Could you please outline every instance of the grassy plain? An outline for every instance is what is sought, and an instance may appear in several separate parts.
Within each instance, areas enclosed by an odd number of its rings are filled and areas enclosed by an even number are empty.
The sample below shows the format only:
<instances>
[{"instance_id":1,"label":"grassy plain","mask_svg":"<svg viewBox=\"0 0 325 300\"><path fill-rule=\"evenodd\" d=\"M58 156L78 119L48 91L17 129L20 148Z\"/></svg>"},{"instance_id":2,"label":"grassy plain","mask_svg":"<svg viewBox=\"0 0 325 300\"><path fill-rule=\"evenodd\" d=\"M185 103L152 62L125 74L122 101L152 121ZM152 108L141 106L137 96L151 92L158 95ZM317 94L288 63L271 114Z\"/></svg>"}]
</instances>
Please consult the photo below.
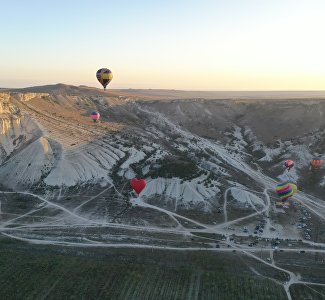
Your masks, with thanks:
<instances>
[{"instance_id":1,"label":"grassy plain","mask_svg":"<svg viewBox=\"0 0 325 300\"><path fill-rule=\"evenodd\" d=\"M211 253L204 251L197 252L181 251L164 251L135 249L85 248L78 248L42 245L33 245L15 241L0 237L0 299L147 299L236 299L287 299L281 284L267 278L269 276L275 278L279 283L287 280L286 275L262 264L258 265L251 259L236 253ZM253 271L250 265L254 265Z\"/></svg>"}]
</instances>

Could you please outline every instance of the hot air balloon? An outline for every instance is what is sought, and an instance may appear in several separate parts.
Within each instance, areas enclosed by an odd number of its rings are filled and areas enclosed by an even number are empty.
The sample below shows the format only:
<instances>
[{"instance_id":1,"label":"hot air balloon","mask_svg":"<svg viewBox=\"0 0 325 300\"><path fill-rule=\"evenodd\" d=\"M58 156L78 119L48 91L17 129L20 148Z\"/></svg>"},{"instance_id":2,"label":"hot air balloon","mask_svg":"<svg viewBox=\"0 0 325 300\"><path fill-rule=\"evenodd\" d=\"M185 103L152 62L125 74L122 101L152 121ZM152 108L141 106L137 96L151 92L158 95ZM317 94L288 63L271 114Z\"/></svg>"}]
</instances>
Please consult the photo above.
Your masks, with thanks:
<instances>
[{"instance_id":1,"label":"hot air balloon","mask_svg":"<svg viewBox=\"0 0 325 300\"><path fill-rule=\"evenodd\" d=\"M100 114L97 112L95 111L90 114L90 118L95 122L97 122L100 118Z\"/></svg>"},{"instance_id":2,"label":"hot air balloon","mask_svg":"<svg viewBox=\"0 0 325 300\"><path fill-rule=\"evenodd\" d=\"M96 76L98 80L102 85L105 91L107 85L109 84L113 77L113 76L112 72L108 69L106 68L102 68L97 71Z\"/></svg>"},{"instance_id":3,"label":"hot air balloon","mask_svg":"<svg viewBox=\"0 0 325 300\"><path fill-rule=\"evenodd\" d=\"M292 196L297 192L297 187L295 184L291 183L281 183L283 184L278 184L276 188L276 192L278 195L280 199L280 200L284 201L291 197Z\"/></svg>"},{"instance_id":4,"label":"hot air balloon","mask_svg":"<svg viewBox=\"0 0 325 300\"><path fill-rule=\"evenodd\" d=\"M131 186L138 195L140 194L145 187L146 185L146 183L145 179L141 179L139 180L135 178L134 177L131 181Z\"/></svg>"},{"instance_id":5,"label":"hot air balloon","mask_svg":"<svg viewBox=\"0 0 325 300\"><path fill-rule=\"evenodd\" d=\"M291 160L286 160L284 163L284 164L288 171L290 171L290 169L294 166L294 162Z\"/></svg>"},{"instance_id":6,"label":"hot air balloon","mask_svg":"<svg viewBox=\"0 0 325 300\"><path fill-rule=\"evenodd\" d=\"M323 164L323 160L319 158L313 158L315 159L311 160L310 164L311 164L312 169L317 169L321 168L321 167Z\"/></svg>"}]
</instances>

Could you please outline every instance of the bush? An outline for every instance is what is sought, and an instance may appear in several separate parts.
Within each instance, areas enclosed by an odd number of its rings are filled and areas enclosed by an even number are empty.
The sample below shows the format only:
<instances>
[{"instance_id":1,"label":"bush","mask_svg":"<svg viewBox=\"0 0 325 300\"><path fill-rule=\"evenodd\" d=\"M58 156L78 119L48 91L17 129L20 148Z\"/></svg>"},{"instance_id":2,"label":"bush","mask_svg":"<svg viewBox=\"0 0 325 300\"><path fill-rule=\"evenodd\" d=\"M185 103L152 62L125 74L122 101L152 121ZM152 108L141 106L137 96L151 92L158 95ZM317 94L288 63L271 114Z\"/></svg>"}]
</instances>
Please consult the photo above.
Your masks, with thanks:
<instances>
[{"instance_id":1,"label":"bush","mask_svg":"<svg viewBox=\"0 0 325 300\"><path fill-rule=\"evenodd\" d=\"M148 175L154 178L156 177L160 177L169 178L176 177L184 179L188 179L196 177L199 171L198 166L197 168L196 164L189 160L187 160L181 157L173 157L169 156L164 158L160 161L161 164L157 168L150 171Z\"/></svg>"}]
</instances>

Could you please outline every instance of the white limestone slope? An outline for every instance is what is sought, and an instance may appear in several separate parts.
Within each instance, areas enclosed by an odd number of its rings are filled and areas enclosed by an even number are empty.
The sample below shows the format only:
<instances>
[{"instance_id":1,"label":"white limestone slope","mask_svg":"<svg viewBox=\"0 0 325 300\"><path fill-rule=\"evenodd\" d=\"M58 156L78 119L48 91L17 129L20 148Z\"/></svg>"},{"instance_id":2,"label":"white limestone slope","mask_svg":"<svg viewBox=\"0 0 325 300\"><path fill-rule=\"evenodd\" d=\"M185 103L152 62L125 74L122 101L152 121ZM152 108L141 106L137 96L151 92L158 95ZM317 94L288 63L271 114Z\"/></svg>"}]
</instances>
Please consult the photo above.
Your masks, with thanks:
<instances>
[{"instance_id":1,"label":"white limestone slope","mask_svg":"<svg viewBox=\"0 0 325 300\"><path fill-rule=\"evenodd\" d=\"M5 164L1 166L0 171L0 176L2 184L15 189L19 189L28 187L40 181L41 177L48 172L52 167L54 162L54 158L52 149L47 139L42 136L35 141L31 143L22 150L15 155L10 158Z\"/></svg>"},{"instance_id":2,"label":"white limestone slope","mask_svg":"<svg viewBox=\"0 0 325 300\"><path fill-rule=\"evenodd\" d=\"M80 147L63 151L52 171L49 174L44 180L47 185L54 186L72 186L90 181L94 182L99 181L110 182L109 172L114 164L125 155L122 151L114 148L107 144L103 146L93 143Z\"/></svg>"},{"instance_id":3,"label":"white limestone slope","mask_svg":"<svg viewBox=\"0 0 325 300\"><path fill-rule=\"evenodd\" d=\"M0 94L0 163L3 163L12 153L12 152L16 151L25 144L42 136L42 131L40 128L28 115L22 114L18 108L10 103L9 100L10 99L8 94Z\"/></svg>"},{"instance_id":4,"label":"white limestone slope","mask_svg":"<svg viewBox=\"0 0 325 300\"><path fill-rule=\"evenodd\" d=\"M44 183L50 186L72 186L90 181L94 182L110 182L109 172L114 164L124 156L125 153L107 144L100 145L93 143L88 144L72 149L65 150L62 145L45 137L41 137L36 140L28 144L5 162L0 168L0 176L2 184L14 189L20 190L27 188L43 179Z\"/></svg>"},{"instance_id":5,"label":"white limestone slope","mask_svg":"<svg viewBox=\"0 0 325 300\"><path fill-rule=\"evenodd\" d=\"M254 194L252 193L236 187L232 187L231 189L230 187L231 194L235 200L246 205L248 205L255 209L257 208L255 207L263 207L264 205L264 201L260 198Z\"/></svg>"},{"instance_id":6,"label":"white limestone slope","mask_svg":"<svg viewBox=\"0 0 325 300\"><path fill-rule=\"evenodd\" d=\"M73 124L69 127L67 121L62 125L62 120L33 110L26 109L25 105L13 105L19 101L24 102L42 94L15 95L13 100L9 94L0 94L0 180L3 185L18 190L24 190L42 181L46 184L52 186L71 186L88 182L110 182L109 172L113 165L125 155L123 151L119 150L116 146L112 146L109 141L97 137L102 134L94 128L80 127L77 136L72 129L79 128L78 124ZM50 122L49 130L43 130L42 123L44 119ZM79 138L79 144L71 142L71 136L75 136L75 139ZM61 141L68 140L75 146L68 146ZM89 142L87 136L96 136L97 139ZM57 140L56 137L64 137Z\"/></svg>"},{"instance_id":7,"label":"white limestone slope","mask_svg":"<svg viewBox=\"0 0 325 300\"><path fill-rule=\"evenodd\" d=\"M210 207L207 201L213 197L215 197L219 194L220 190L217 185L219 184L213 181L213 186L205 187L202 182L203 178L199 177L194 179L190 181L184 181L178 178L174 178L168 179L159 177L154 179L148 179L146 188L141 194L141 196L148 197L159 195L160 199L162 197L171 199L175 200L179 203L182 203L184 207L188 207L191 205L203 204L205 210L210 212Z\"/></svg>"}]
</instances>

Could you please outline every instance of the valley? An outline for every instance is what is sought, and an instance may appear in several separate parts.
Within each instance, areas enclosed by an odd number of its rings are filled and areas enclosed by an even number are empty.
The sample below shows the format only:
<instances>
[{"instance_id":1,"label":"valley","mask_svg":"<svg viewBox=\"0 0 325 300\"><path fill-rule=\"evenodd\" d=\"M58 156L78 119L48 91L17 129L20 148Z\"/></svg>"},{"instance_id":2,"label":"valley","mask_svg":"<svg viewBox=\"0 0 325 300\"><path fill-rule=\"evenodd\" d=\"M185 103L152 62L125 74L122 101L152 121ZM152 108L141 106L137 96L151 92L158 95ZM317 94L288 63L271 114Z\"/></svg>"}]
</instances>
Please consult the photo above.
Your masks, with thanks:
<instances>
[{"instance_id":1,"label":"valley","mask_svg":"<svg viewBox=\"0 0 325 300\"><path fill-rule=\"evenodd\" d=\"M166 92L154 95L132 91L113 91L106 94L91 88L56 85L25 90L2 91L0 97L2 105L1 163L0 170L1 184L0 199L1 203L0 230L5 245L12 243L45 252L55 249L55 253L69 249L83 253L131 253L158 253L164 262L167 256L186 257L193 255L213 262L218 267L222 256L229 269L235 259L243 270L249 270L248 278L256 276L279 290L279 299L298 299L302 293L324 296L325 276L325 171L321 169L315 172L309 168L312 157L324 157L325 101L319 96L286 95L289 99L255 97L221 94L217 96L211 93L204 99L194 92L188 100L180 93L166 98ZM277 208L275 188L278 182L291 181L298 183L298 193L291 198L289 209ZM143 177L147 180L146 189L137 197L130 187L130 178ZM198 286L198 292L179 299L214 299L216 294L204 295ZM88 119L89 111L99 110L103 118L99 124ZM283 161L289 158L295 161L295 168L287 172L283 166ZM186 265L192 266L192 259L179 258ZM203 276L207 276L209 269L204 267ZM187 280L198 280L195 274ZM217 293L220 287L211 289ZM165 100L158 99L163 93ZM221 276L215 273L210 276Z\"/></svg>"}]
</instances>

